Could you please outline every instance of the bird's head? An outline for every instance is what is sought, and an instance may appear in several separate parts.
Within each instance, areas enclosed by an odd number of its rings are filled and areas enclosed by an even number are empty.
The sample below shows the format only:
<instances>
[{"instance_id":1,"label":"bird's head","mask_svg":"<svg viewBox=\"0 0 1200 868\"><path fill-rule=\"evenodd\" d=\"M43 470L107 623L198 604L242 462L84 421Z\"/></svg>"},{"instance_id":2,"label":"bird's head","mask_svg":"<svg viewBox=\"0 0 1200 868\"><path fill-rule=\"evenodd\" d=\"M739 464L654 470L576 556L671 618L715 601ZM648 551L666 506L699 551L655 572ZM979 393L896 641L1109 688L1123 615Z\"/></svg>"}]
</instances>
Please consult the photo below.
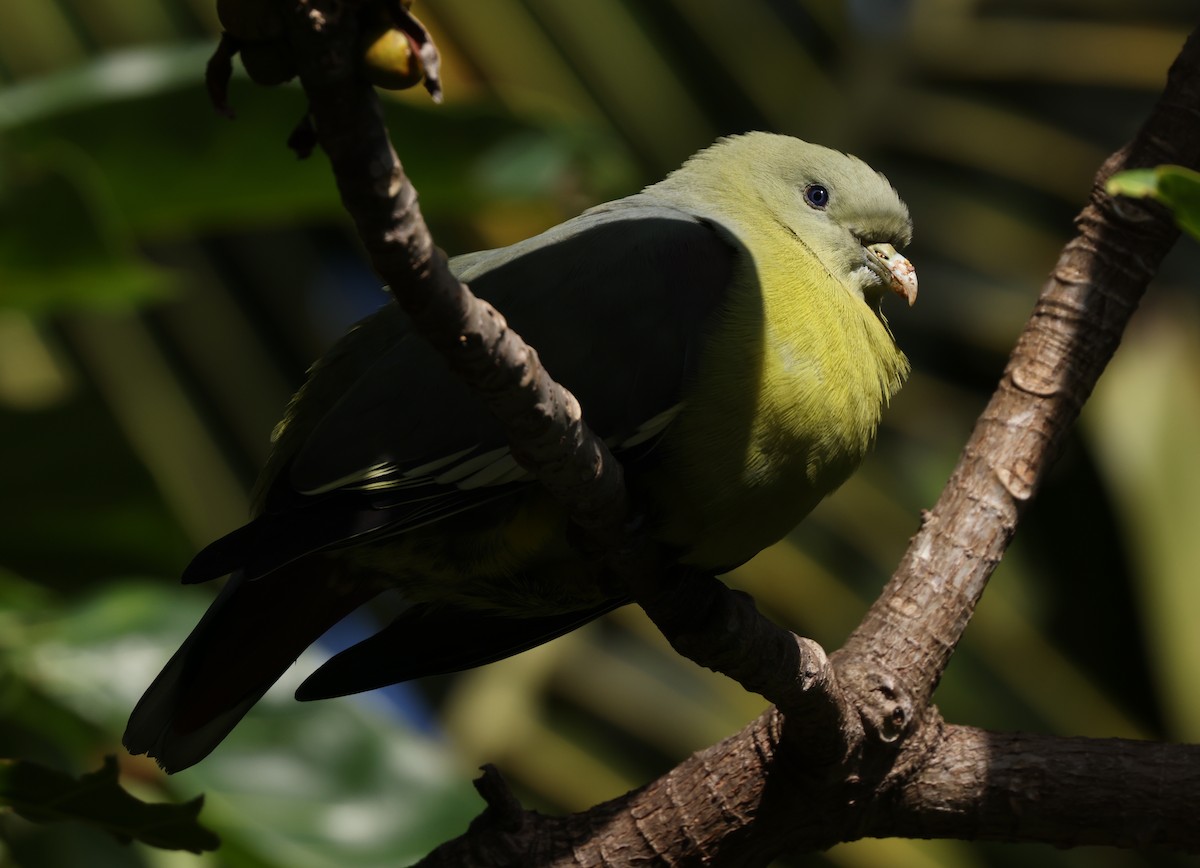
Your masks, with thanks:
<instances>
[{"instance_id":1,"label":"bird's head","mask_svg":"<svg viewBox=\"0 0 1200 868\"><path fill-rule=\"evenodd\" d=\"M839 282L875 308L886 291L896 292L912 304L917 294L915 269L897 250L911 241L912 227L907 207L885 177L856 157L784 135L755 132L723 139L695 156L663 184L700 192L705 201L720 203L730 219L770 220L794 235Z\"/></svg>"}]
</instances>

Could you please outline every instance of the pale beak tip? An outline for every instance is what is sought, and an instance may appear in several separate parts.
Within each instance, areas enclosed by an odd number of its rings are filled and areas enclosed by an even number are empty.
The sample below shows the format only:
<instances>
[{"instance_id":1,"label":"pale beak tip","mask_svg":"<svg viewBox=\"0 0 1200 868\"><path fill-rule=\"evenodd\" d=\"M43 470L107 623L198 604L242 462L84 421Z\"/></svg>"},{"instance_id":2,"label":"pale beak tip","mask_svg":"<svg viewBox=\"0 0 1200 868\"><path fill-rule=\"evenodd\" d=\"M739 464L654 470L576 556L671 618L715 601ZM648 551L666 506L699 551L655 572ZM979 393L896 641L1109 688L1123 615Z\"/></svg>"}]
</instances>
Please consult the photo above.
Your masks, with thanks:
<instances>
[{"instance_id":1,"label":"pale beak tip","mask_svg":"<svg viewBox=\"0 0 1200 868\"><path fill-rule=\"evenodd\" d=\"M916 271L911 261L897 251L891 244L881 243L868 246L868 250L885 264L891 276L889 289L904 298L910 307L914 305L918 294L918 285Z\"/></svg>"}]
</instances>

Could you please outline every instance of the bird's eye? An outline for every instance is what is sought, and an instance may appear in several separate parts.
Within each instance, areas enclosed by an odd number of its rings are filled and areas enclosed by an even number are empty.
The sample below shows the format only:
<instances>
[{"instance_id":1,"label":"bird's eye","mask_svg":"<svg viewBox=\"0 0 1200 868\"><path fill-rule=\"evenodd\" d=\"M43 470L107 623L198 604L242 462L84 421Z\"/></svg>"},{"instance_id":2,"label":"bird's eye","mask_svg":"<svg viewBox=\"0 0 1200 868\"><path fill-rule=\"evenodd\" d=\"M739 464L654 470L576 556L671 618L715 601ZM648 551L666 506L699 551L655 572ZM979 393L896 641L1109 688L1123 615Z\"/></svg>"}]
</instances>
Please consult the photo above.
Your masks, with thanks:
<instances>
[{"instance_id":1,"label":"bird's eye","mask_svg":"<svg viewBox=\"0 0 1200 868\"><path fill-rule=\"evenodd\" d=\"M829 202L830 196L829 192L825 186L818 184L810 184L804 188L804 196L805 200L810 206L821 210L825 209Z\"/></svg>"}]
</instances>

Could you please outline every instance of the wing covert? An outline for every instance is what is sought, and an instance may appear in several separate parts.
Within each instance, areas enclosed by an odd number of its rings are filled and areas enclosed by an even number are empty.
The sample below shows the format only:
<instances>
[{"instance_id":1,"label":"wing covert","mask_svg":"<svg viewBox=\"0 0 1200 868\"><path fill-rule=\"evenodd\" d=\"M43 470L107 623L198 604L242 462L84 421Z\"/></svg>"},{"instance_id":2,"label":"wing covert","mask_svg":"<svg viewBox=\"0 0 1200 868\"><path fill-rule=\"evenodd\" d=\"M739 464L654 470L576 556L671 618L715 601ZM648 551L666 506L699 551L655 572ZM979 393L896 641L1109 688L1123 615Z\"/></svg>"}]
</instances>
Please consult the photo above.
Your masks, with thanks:
<instances>
[{"instance_id":1,"label":"wing covert","mask_svg":"<svg viewBox=\"0 0 1200 868\"><path fill-rule=\"evenodd\" d=\"M602 207L512 247L472 254L452 262L452 268L477 294L494 304L524 339L536 348L549 373L579 398L587 422L615 448L651 443L677 413L706 319L720 303L733 270L736 251L728 236L704 221L675 209L638 204L632 199ZM333 355L358 374L328 411L304 432L291 432L296 447L284 475L292 491L313 495L348 489L370 492L372 503L393 508L410 501L422 523L495 496L495 488L530 480L509 454L500 425L411 327L400 309L391 304L362 323L355 342L376 358L352 358L354 347L336 348ZM318 365L307 388L331 391L320 379L331 374Z\"/></svg>"}]
</instances>

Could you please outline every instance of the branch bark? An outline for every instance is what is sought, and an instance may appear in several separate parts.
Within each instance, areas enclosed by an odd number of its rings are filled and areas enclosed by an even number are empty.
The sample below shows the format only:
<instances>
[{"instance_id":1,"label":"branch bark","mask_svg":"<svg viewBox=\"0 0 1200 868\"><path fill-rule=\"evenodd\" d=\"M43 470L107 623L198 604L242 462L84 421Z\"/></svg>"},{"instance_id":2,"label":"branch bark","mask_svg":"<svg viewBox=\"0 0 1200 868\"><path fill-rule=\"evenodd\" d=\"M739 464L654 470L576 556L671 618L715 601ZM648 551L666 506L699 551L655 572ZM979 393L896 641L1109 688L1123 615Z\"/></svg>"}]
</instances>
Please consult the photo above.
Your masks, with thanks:
<instances>
[{"instance_id":1,"label":"branch bark","mask_svg":"<svg viewBox=\"0 0 1200 868\"><path fill-rule=\"evenodd\" d=\"M1135 138L1103 164L1095 179L1089 202L1076 219L1078 234L1063 250L1014 349L996 392L982 413L956 467L933 510L928 512L890 582L836 657L840 668L890 672L895 687L916 708L926 706L994 570L1015 532L1018 521L1049 471L1070 429L1112 355L1147 286L1180 233L1164 209L1146 200L1116 200L1104 192L1105 181L1117 171L1172 162L1194 168L1200 165L1200 33L1194 31L1171 68L1163 95Z\"/></svg>"},{"instance_id":2,"label":"branch bark","mask_svg":"<svg viewBox=\"0 0 1200 868\"><path fill-rule=\"evenodd\" d=\"M1163 209L1148 203L1115 203L1103 193L1103 181L1116 169L1170 162L1200 166L1200 37L1193 33L1173 68L1162 99L1135 140L1105 163L1078 223L1079 233L1064 251L955 472L884 592L832 663L815 644L773 628L736 594L673 571L660 581L657 561L624 532L628 510L615 461L585 427L577 403L539 368L535 353L506 328L502 317L450 276L420 217L415 196L388 141L375 97L353 64L356 5L330 0L296 0L289 31L321 144L373 263L417 325L507 425L516 452L606 546L606 565L625 571L635 595L679 650L781 703L736 735L691 757L658 781L580 814L554 818L520 810L493 774L482 788L490 806L466 834L431 853L424 865L758 865L785 849L815 849L869 835L926 835L1130 846L1159 842L1186 849L1200 848L1200 825L1182 812L1196 792L1195 747L985 733L944 724L929 700L988 580L1151 278L1178 233ZM1147 798L1120 800L1133 772ZM1097 795L1086 818L1079 808L1081 787Z\"/></svg>"},{"instance_id":3,"label":"branch bark","mask_svg":"<svg viewBox=\"0 0 1200 868\"><path fill-rule=\"evenodd\" d=\"M1133 848L1168 847L1191 852L1200 851L1200 818L1194 808L1196 792L1200 792L1200 746L1111 739L1066 738L1018 733L995 733L969 727L949 726L917 774L882 800L878 812L863 826L863 836L1038 842L1064 847L1098 845Z\"/></svg>"}]
</instances>

